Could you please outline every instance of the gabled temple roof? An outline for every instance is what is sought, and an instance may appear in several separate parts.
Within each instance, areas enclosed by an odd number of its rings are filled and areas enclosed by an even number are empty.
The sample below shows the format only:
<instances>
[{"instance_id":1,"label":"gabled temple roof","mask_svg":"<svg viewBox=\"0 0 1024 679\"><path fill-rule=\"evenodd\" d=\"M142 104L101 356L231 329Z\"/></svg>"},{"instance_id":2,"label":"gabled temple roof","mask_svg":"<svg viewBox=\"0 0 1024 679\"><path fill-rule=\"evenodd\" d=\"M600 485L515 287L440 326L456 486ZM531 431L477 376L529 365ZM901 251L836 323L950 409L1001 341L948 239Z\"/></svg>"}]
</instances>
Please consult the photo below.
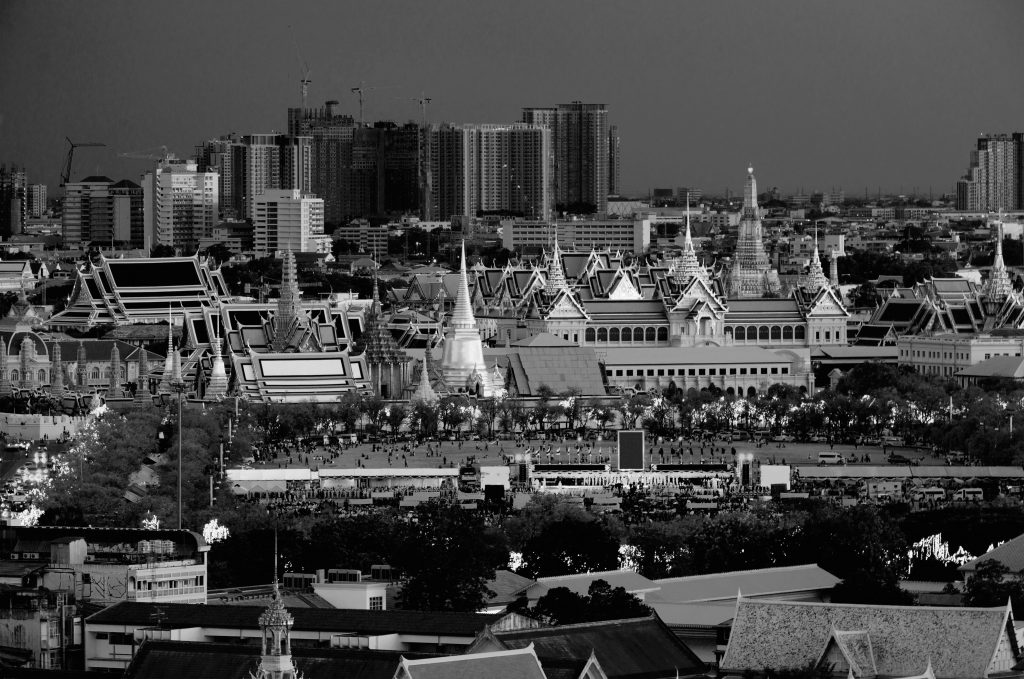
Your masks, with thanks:
<instances>
[{"instance_id":1,"label":"gabled temple roof","mask_svg":"<svg viewBox=\"0 0 1024 679\"><path fill-rule=\"evenodd\" d=\"M1010 630L1008 642L1016 649L1009 606L990 608L941 608L918 606L885 606L812 603L741 599L737 605L729 642L721 667L725 673L770 667L780 669L798 668L819 661L834 630L865 633L869 636L877 673L882 676L899 677L920 674L930 661L937 678L987 677L998 646Z\"/></svg>"}]
</instances>

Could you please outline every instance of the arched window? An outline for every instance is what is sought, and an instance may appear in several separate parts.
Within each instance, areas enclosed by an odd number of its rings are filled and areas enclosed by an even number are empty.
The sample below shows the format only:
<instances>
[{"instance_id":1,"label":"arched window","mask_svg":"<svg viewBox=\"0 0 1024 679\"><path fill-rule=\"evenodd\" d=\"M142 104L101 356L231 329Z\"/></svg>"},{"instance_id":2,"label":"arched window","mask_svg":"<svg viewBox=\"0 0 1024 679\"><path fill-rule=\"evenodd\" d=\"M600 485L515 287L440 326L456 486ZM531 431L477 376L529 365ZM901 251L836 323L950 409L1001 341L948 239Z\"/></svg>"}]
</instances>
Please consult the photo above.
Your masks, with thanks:
<instances>
[{"instance_id":1,"label":"arched window","mask_svg":"<svg viewBox=\"0 0 1024 679\"><path fill-rule=\"evenodd\" d=\"M595 330L592 328L587 328L585 331L585 342L595 342Z\"/></svg>"},{"instance_id":2,"label":"arched window","mask_svg":"<svg viewBox=\"0 0 1024 679\"><path fill-rule=\"evenodd\" d=\"M121 366L119 372L120 380L124 382L127 378L126 377L126 368L125 366Z\"/></svg>"},{"instance_id":3,"label":"arched window","mask_svg":"<svg viewBox=\"0 0 1024 679\"><path fill-rule=\"evenodd\" d=\"M633 329L633 338L635 342L640 342L644 341L644 332L643 328L637 327Z\"/></svg>"},{"instance_id":4,"label":"arched window","mask_svg":"<svg viewBox=\"0 0 1024 679\"><path fill-rule=\"evenodd\" d=\"M783 340L787 341L791 341L793 338L793 330L792 326L785 326L783 329Z\"/></svg>"},{"instance_id":5,"label":"arched window","mask_svg":"<svg viewBox=\"0 0 1024 679\"><path fill-rule=\"evenodd\" d=\"M94 367L91 372L91 379L98 380L101 376L100 371L98 367Z\"/></svg>"},{"instance_id":6,"label":"arched window","mask_svg":"<svg viewBox=\"0 0 1024 679\"><path fill-rule=\"evenodd\" d=\"M662 342L668 342L668 329L664 327L657 328L657 341Z\"/></svg>"},{"instance_id":7,"label":"arched window","mask_svg":"<svg viewBox=\"0 0 1024 679\"><path fill-rule=\"evenodd\" d=\"M795 327L795 340L805 340L805 330L804 326L800 325Z\"/></svg>"},{"instance_id":8,"label":"arched window","mask_svg":"<svg viewBox=\"0 0 1024 679\"><path fill-rule=\"evenodd\" d=\"M607 328L600 328L597 332L597 338L598 342L607 342L608 339L607 334Z\"/></svg>"},{"instance_id":9,"label":"arched window","mask_svg":"<svg viewBox=\"0 0 1024 679\"><path fill-rule=\"evenodd\" d=\"M757 391L755 387L751 386L747 389L747 397L749 398L756 397L757 395Z\"/></svg>"},{"instance_id":10,"label":"arched window","mask_svg":"<svg viewBox=\"0 0 1024 679\"><path fill-rule=\"evenodd\" d=\"M738 341L746 341L746 334L745 327L741 326L737 326L735 329L734 338Z\"/></svg>"},{"instance_id":11,"label":"arched window","mask_svg":"<svg viewBox=\"0 0 1024 679\"><path fill-rule=\"evenodd\" d=\"M46 379L46 373L44 369L39 369L37 373L37 379L40 384L45 384L47 380Z\"/></svg>"},{"instance_id":12,"label":"arched window","mask_svg":"<svg viewBox=\"0 0 1024 679\"><path fill-rule=\"evenodd\" d=\"M108 366L104 368L103 377L105 379L109 379L110 377L110 367Z\"/></svg>"},{"instance_id":13,"label":"arched window","mask_svg":"<svg viewBox=\"0 0 1024 679\"><path fill-rule=\"evenodd\" d=\"M769 330L768 326L762 326L759 328L758 337L759 341L762 340L769 340Z\"/></svg>"},{"instance_id":14,"label":"arched window","mask_svg":"<svg viewBox=\"0 0 1024 679\"><path fill-rule=\"evenodd\" d=\"M15 383L19 381L20 377L20 372L16 369L11 370L10 381Z\"/></svg>"},{"instance_id":15,"label":"arched window","mask_svg":"<svg viewBox=\"0 0 1024 679\"><path fill-rule=\"evenodd\" d=\"M619 342L619 328L614 327L609 330L609 342Z\"/></svg>"},{"instance_id":16,"label":"arched window","mask_svg":"<svg viewBox=\"0 0 1024 679\"><path fill-rule=\"evenodd\" d=\"M757 328L754 326L747 326L747 340L752 341L757 340Z\"/></svg>"},{"instance_id":17,"label":"arched window","mask_svg":"<svg viewBox=\"0 0 1024 679\"><path fill-rule=\"evenodd\" d=\"M632 342L632 330L627 327L622 329L622 342Z\"/></svg>"},{"instance_id":18,"label":"arched window","mask_svg":"<svg viewBox=\"0 0 1024 679\"><path fill-rule=\"evenodd\" d=\"M781 328L778 326L772 326L771 331L771 340L776 341L781 340L782 335L781 332Z\"/></svg>"},{"instance_id":19,"label":"arched window","mask_svg":"<svg viewBox=\"0 0 1024 679\"><path fill-rule=\"evenodd\" d=\"M656 341L656 330L652 327L646 328L645 341L648 342L652 342Z\"/></svg>"}]
</instances>

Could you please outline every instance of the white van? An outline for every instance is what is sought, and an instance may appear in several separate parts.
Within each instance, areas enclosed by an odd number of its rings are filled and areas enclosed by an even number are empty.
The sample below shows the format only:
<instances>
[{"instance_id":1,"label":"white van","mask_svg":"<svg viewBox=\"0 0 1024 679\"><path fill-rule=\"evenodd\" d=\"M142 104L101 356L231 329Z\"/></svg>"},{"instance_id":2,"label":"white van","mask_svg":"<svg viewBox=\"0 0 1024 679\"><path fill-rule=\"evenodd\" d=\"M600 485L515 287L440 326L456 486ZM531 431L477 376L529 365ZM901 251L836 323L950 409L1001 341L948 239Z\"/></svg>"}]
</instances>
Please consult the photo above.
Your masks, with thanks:
<instances>
[{"instance_id":1,"label":"white van","mask_svg":"<svg viewBox=\"0 0 1024 679\"><path fill-rule=\"evenodd\" d=\"M961 488L954 492L952 496L952 501L973 502L979 502L983 500L983 491L979 488Z\"/></svg>"},{"instance_id":2,"label":"white van","mask_svg":"<svg viewBox=\"0 0 1024 679\"><path fill-rule=\"evenodd\" d=\"M945 500L946 496L945 492L943 489L936 487L930 487L917 490L913 495L915 500L924 501L940 501Z\"/></svg>"},{"instance_id":3,"label":"white van","mask_svg":"<svg viewBox=\"0 0 1024 679\"><path fill-rule=\"evenodd\" d=\"M818 452L818 466L827 465L843 465L847 462L840 453L832 452Z\"/></svg>"}]
</instances>

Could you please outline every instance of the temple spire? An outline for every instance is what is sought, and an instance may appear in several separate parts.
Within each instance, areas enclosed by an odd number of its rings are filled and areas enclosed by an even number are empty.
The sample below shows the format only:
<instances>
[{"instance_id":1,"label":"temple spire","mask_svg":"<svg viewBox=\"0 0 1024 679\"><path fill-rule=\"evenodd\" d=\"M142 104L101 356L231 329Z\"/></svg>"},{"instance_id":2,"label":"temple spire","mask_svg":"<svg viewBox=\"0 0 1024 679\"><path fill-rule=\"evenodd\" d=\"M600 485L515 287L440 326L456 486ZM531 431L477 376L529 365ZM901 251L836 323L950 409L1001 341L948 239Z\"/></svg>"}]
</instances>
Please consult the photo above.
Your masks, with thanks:
<instances>
[{"instance_id":1,"label":"temple spire","mask_svg":"<svg viewBox=\"0 0 1024 679\"><path fill-rule=\"evenodd\" d=\"M561 252L558 245L557 236L554 240L552 254L547 266L547 276L545 284L545 292L549 295L555 295L560 291L568 288L561 259Z\"/></svg>"},{"instance_id":2,"label":"temple spire","mask_svg":"<svg viewBox=\"0 0 1024 679\"><path fill-rule=\"evenodd\" d=\"M76 377L78 390L82 391L86 389L88 385L87 374L87 360L84 342L80 340L77 351L76 364Z\"/></svg>"},{"instance_id":3,"label":"temple spire","mask_svg":"<svg viewBox=\"0 0 1024 679\"><path fill-rule=\"evenodd\" d=\"M225 365L222 355L221 348L221 342L218 331L214 335L211 345L212 358L211 373L205 395L208 398L213 398L218 399L224 397L227 391L227 379Z\"/></svg>"},{"instance_id":4,"label":"temple spire","mask_svg":"<svg viewBox=\"0 0 1024 679\"><path fill-rule=\"evenodd\" d=\"M1003 258L1003 249L1002 245L1003 235L1002 214L1000 210L999 220L996 224L996 234L995 253L992 267L988 279L983 288L983 292L990 303L1001 303L1014 294L1013 284ZM995 307L990 308L990 313L995 313Z\"/></svg>"},{"instance_id":5,"label":"temple spire","mask_svg":"<svg viewBox=\"0 0 1024 679\"><path fill-rule=\"evenodd\" d=\"M471 305L468 284L468 276L466 262L465 243L463 239L461 249L461 264L459 285L451 323L453 329L476 330L477 326Z\"/></svg>"},{"instance_id":6,"label":"temple spire","mask_svg":"<svg viewBox=\"0 0 1024 679\"><path fill-rule=\"evenodd\" d=\"M277 308L273 321L273 337L271 341L271 346L275 352L283 352L289 345L295 331L301 324L304 314L301 304L301 293L298 287L295 257L293 252L288 250L283 253L282 264L282 279Z\"/></svg>"},{"instance_id":7,"label":"temple spire","mask_svg":"<svg viewBox=\"0 0 1024 679\"><path fill-rule=\"evenodd\" d=\"M823 288L829 287L829 281L824 273L820 258L818 246L818 237L817 226L815 226L814 239L814 246L805 287L810 292L816 293Z\"/></svg>"},{"instance_id":8,"label":"temple spire","mask_svg":"<svg viewBox=\"0 0 1024 679\"><path fill-rule=\"evenodd\" d=\"M290 631L294 623L293 617L284 606L278 586L278 577L277 534L275 530L273 589L273 599L258 619L261 632L261 659L256 672L249 675L254 679L298 679L299 675L292 660L290 640Z\"/></svg>"}]
</instances>

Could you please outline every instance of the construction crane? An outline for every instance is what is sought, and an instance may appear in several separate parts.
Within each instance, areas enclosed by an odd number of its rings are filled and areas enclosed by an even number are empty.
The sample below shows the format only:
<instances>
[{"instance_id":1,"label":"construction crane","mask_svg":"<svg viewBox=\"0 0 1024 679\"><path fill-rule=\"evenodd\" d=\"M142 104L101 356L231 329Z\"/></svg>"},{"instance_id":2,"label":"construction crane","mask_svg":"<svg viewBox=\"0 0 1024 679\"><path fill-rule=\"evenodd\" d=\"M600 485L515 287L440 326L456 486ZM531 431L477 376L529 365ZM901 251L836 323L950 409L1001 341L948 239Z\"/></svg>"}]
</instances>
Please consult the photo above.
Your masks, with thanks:
<instances>
[{"instance_id":1,"label":"construction crane","mask_svg":"<svg viewBox=\"0 0 1024 679\"><path fill-rule=\"evenodd\" d=\"M70 180L72 169L75 148L88 147L105 147L107 144L96 142L74 142L67 137L65 138L69 146L67 154L61 173L61 178L60 187L64 187Z\"/></svg>"},{"instance_id":2,"label":"construction crane","mask_svg":"<svg viewBox=\"0 0 1024 679\"><path fill-rule=\"evenodd\" d=\"M299 45L295 36L294 30L289 26L292 36L297 58L302 75L300 82L301 105L304 112L307 107L308 88L312 81L310 80L311 70L307 61L303 59Z\"/></svg>"},{"instance_id":3,"label":"construction crane","mask_svg":"<svg viewBox=\"0 0 1024 679\"><path fill-rule=\"evenodd\" d=\"M152 149L148 149L141 151L135 151L119 153L118 157L122 158L160 161L169 157L168 148L165 146L159 146ZM153 153L157 148L161 151L160 155Z\"/></svg>"}]
</instances>

